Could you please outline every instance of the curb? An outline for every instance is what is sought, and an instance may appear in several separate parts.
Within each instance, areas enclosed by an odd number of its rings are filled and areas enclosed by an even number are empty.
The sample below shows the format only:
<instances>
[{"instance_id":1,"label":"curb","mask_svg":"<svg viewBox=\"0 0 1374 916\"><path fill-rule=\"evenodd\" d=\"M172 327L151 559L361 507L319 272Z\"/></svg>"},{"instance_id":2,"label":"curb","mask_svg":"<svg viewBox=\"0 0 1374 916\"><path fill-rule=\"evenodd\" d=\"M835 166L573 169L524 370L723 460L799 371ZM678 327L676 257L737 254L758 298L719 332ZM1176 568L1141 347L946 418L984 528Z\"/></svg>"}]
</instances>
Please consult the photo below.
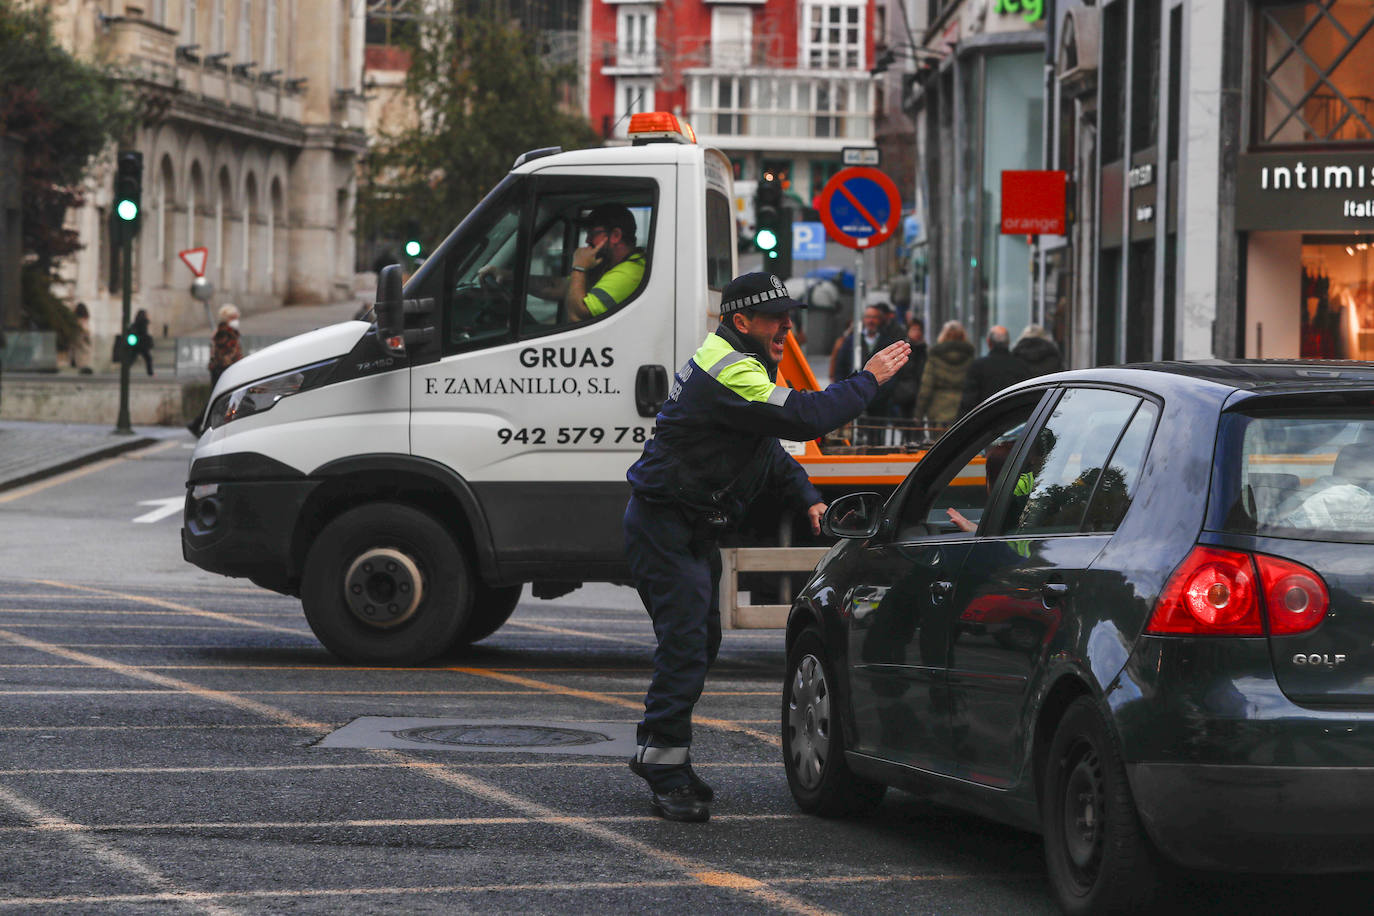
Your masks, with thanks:
<instances>
[{"instance_id":1,"label":"curb","mask_svg":"<svg viewBox=\"0 0 1374 916\"><path fill-rule=\"evenodd\" d=\"M136 435L130 438L27 474L6 480L0 480L0 492L21 487L69 471L105 458L113 457L123 453L155 444L161 440L157 438Z\"/></svg>"}]
</instances>

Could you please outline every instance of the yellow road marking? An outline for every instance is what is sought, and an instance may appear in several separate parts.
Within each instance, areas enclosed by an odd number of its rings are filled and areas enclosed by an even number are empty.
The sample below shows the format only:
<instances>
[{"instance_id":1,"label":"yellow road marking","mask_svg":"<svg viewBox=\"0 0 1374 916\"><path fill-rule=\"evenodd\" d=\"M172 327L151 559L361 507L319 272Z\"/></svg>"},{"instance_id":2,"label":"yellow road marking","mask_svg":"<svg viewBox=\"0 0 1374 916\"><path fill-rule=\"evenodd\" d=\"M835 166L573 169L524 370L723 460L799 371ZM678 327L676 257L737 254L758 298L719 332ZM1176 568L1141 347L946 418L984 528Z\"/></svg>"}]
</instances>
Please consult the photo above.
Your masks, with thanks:
<instances>
[{"instance_id":1,"label":"yellow road marking","mask_svg":"<svg viewBox=\"0 0 1374 916\"><path fill-rule=\"evenodd\" d=\"M307 821L120 823L73 824L68 822L36 823L32 825L0 826L0 834L57 832L62 833L85 831L104 833L121 832L155 832L213 830L257 830L374 829L444 827L529 826L566 826L570 824L658 824L661 818L647 815L608 815L588 817L573 816L539 817L506 816L438 818L355 819ZM756 814L716 815L713 820L742 823L807 819L810 815L798 814ZM694 876L703 883L714 884L706 876L722 875L719 886L744 886L725 883L743 877L729 873L707 871Z\"/></svg>"},{"instance_id":2,"label":"yellow road marking","mask_svg":"<svg viewBox=\"0 0 1374 916\"><path fill-rule=\"evenodd\" d=\"M566 635L645 647L653 647L655 642L641 638L631 638L589 631L583 631L532 623L516 620L511 620L504 626L558 635Z\"/></svg>"},{"instance_id":3,"label":"yellow road marking","mask_svg":"<svg viewBox=\"0 0 1374 916\"><path fill-rule=\"evenodd\" d=\"M162 599L136 595L117 591L70 584L48 580L31 580L38 584L146 604L211 620L234 624L241 627L246 627L296 635L307 635L309 630L298 628L289 628L241 618L228 614L214 612Z\"/></svg>"},{"instance_id":4,"label":"yellow road marking","mask_svg":"<svg viewBox=\"0 0 1374 916\"><path fill-rule=\"evenodd\" d=\"M563 686L549 682L486 669L463 667L456 667L455 671L538 689L550 694L574 697L624 708L643 710L642 701L621 700L621 692L601 692ZM693 715L693 724L710 727L725 731L746 734L770 745L780 746L780 739L776 735L758 731L732 721ZM773 695L777 691L738 692L714 692L703 696Z\"/></svg>"},{"instance_id":5,"label":"yellow road marking","mask_svg":"<svg viewBox=\"0 0 1374 916\"><path fill-rule=\"evenodd\" d=\"M174 441L170 441L140 448L107 459L103 459L62 474L57 475L5 493L0 494L0 504L11 502L50 488L111 467L122 461L142 459L175 447L180 443Z\"/></svg>"},{"instance_id":6,"label":"yellow road marking","mask_svg":"<svg viewBox=\"0 0 1374 916\"><path fill-rule=\"evenodd\" d=\"M417 759L395 751L378 750L369 752L373 757L390 761L483 800L503 805L531 817L544 818L590 837L672 866L691 877L699 873L726 874L706 863L623 835L611 827L573 820L552 808L506 791L491 783L445 765ZM87 662L93 667L125 674L130 678L159 686L180 689L194 696L221 703L278 722L305 726L307 722L294 714L233 693L210 689L101 658L45 644L9 630L0 629L0 639L43 651L67 660ZM790 894L765 884L755 887L741 886L739 890L774 907L807 916L825 912ZM638 704L605 695L567 689L530 679L530 685L546 687L546 692L580 695L617 705L629 704L634 709ZM733 727L733 723L711 720L709 724L730 731L741 731L763 737L763 733ZM483 675L481 669L457 669Z\"/></svg>"},{"instance_id":7,"label":"yellow road marking","mask_svg":"<svg viewBox=\"0 0 1374 916\"><path fill-rule=\"evenodd\" d=\"M433 896L455 894L603 892L658 889L677 890L690 889L700 883L692 881L653 879L640 881L612 882L556 882L515 884L317 888L290 890L248 890L213 892L191 892L184 894L139 894L73 895L0 899L0 908L59 906L77 904L96 905L158 903L215 899L230 901L240 900L297 899L358 897L385 897L405 895ZM772 883L786 885L814 885L843 886L965 881L972 880L1011 881L1040 880L1040 876L1026 873L959 874L936 873L932 874L816 876L769 878Z\"/></svg>"},{"instance_id":8,"label":"yellow road marking","mask_svg":"<svg viewBox=\"0 0 1374 916\"><path fill-rule=\"evenodd\" d=\"M64 834L73 844L105 866L133 876L143 881L170 899L189 901L188 892L179 887L167 877L134 856L124 852L92 835L89 829L46 811L22 795L0 787L0 803L32 822L34 827ZM220 916L228 916L235 912L205 899L197 899L202 911ZM9 906L13 901L9 900L2 903Z\"/></svg>"}]
</instances>

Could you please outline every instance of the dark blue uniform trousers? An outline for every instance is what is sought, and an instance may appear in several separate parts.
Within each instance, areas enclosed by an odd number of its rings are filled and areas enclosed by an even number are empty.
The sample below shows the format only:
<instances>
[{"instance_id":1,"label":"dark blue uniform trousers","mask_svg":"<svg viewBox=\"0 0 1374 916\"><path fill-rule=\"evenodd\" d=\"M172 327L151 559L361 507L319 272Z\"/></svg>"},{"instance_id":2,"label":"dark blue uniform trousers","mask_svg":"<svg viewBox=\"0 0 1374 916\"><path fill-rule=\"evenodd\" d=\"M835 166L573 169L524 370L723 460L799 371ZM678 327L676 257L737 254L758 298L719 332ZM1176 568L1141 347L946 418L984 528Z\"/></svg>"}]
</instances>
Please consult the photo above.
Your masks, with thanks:
<instances>
[{"instance_id":1,"label":"dark blue uniform trousers","mask_svg":"<svg viewBox=\"0 0 1374 916\"><path fill-rule=\"evenodd\" d=\"M657 642L650 686L645 698L645 713L637 732L637 759L644 764L647 777L654 791L667 792L689 781L692 710L703 690L708 669L715 660L721 640L718 586L721 566L719 550L715 543L698 541L690 515L673 504L652 502L632 495L624 517L626 551L635 584L654 625Z\"/></svg>"}]
</instances>

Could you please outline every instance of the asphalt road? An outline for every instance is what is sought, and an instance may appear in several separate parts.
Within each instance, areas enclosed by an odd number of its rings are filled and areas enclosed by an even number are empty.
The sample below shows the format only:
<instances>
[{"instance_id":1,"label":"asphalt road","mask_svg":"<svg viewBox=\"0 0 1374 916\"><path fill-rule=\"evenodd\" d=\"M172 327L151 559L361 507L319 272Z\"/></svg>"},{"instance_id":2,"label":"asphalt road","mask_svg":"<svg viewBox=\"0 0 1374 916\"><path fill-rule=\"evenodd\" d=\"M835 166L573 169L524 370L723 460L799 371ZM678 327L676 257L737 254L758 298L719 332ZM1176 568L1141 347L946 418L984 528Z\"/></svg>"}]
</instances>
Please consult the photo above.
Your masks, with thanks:
<instances>
[{"instance_id":1,"label":"asphalt road","mask_svg":"<svg viewBox=\"0 0 1374 916\"><path fill-rule=\"evenodd\" d=\"M596 585L551 602L527 600L508 625L469 654L419 669L341 666L314 641L295 601L185 566L177 548L178 513L156 516L179 491L188 452L177 440L0 498L0 823L0 909L35 913L260 912L722 912L1051 914L1037 838L896 792L869 818L835 822L800 815L791 802L776 747L782 636L774 632L729 632L699 710L694 761L719 794L708 825L669 824L653 816L645 790L619 757L586 752L587 746L513 750L499 743L513 732L484 725L458 743L381 747L418 719L520 726L525 740L552 722L569 731L621 734L637 721L653 634L632 590ZM1369 899L1368 879L1187 878L1178 882L1168 912L1284 913ZM368 722L378 727L350 747L330 746Z\"/></svg>"}]
</instances>

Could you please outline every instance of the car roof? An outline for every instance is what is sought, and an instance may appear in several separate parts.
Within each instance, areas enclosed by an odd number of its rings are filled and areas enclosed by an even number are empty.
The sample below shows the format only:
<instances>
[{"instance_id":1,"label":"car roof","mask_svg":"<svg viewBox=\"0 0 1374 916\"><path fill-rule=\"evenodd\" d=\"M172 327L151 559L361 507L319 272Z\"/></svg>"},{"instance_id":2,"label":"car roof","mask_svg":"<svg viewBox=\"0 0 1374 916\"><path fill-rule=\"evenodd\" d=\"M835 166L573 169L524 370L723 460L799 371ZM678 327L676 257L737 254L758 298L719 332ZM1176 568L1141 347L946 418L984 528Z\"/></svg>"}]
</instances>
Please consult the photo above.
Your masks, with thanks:
<instances>
[{"instance_id":1,"label":"car roof","mask_svg":"<svg viewBox=\"0 0 1374 916\"><path fill-rule=\"evenodd\" d=\"M1186 388L1198 393L1209 389L1220 401L1235 395L1248 396L1374 388L1374 362L1346 360L1246 360L1167 361L1129 364L1071 371L1031 380L1040 383L1051 380L1064 383L1094 381L1123 384L1167 394L1169 389Z\"/></svg>"}]
</instances>

